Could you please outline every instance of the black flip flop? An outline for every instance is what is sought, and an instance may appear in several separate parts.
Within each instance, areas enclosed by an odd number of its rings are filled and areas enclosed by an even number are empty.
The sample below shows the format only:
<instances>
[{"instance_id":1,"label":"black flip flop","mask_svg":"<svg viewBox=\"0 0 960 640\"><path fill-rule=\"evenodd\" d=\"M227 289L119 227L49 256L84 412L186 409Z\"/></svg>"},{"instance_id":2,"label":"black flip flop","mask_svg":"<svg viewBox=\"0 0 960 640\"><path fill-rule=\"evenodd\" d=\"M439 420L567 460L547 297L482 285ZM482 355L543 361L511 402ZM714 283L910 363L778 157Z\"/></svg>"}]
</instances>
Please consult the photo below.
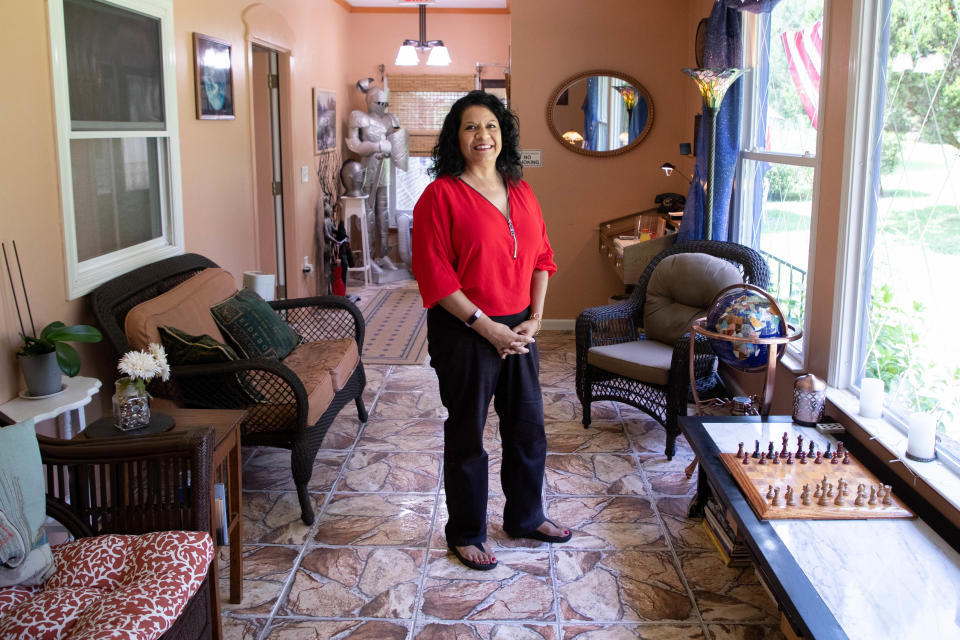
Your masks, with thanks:
<instances>
[{"instance_id":1,"label":"black flip flop","mask_svg":"<svg viewBox=\"0 0 960 640\"><path fill-rule=\"evenodd\" d=\"M482 571L492 570L498 566L498 562L494 561L490 563L484 564L478 563L468 559L461 554L457 549L456 546L448 542L448 548L462 564L471 569ZM484 548L479 544L472 545L481 551L485 552Z\"/></svg>"},{"instance_id":2,"label":"black flip flop","mask_svg":"<svg viewBox=\"0 0 960 640\"><path fill-rule=\"evenodd\" d=\"M549 543L564 543L569 541L572 537L572 532L568 529L568 533L564 536L555 536L543 533L536 529L519 535L508 534L512 538L527 538ZM547 519L545 521L556 527L559 526L551 520Z\"/></svg>"}]
</instances>

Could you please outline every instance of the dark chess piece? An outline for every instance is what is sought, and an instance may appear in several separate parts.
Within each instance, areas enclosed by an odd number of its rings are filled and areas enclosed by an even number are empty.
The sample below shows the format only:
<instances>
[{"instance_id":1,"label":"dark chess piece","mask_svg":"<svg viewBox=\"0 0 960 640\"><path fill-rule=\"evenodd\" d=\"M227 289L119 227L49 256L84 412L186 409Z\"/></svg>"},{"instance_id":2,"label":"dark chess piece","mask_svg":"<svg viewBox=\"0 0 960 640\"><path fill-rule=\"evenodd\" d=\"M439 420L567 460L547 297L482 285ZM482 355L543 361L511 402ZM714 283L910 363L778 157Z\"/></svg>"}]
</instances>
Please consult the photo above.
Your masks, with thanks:
<instances>
[{"instance_id":1,"label":"dark chess piece","mask_svg":"<svg viewBox=\"0 0 960 640\"><path fill-rule=\"evenodd\" d=\"M766 453L764 452L760 454L759 464L761 465L765 465L766 463Z\"/></svg>"},{"instance_id":2,"label":"dark chess piece","mask_svg":"<svg viewBox=\"0 0 960 640\"><path fill-rule=\"evenodd\" d=\"M814 460L814 464L821 464L823 463L822 456L823 456L822 452L818 451L816 453L816 459Z\"/></svg>"},{"instance_id":3,"label":"dark chess piece","mask_svg":"<svg viewBox=\"0 0 960 640\"><path fill-rule=\"evenodd\" d=\"M807 459L806 453L801 451L798 455L799 460L799 464L805 465L807 462L806 457Z\"/></svg>"},{"instance_id":4,"label":"dark chess piece","mask_svg":"<svg viewBox=\"0 0 960 640\"><path fill-rule=\"evenodd\" d=\"M774 457L773 456L774 450L774 445L772 441L770 441L768 445L767 457L770 458Z\"/></svg>"},{"instance_id":5,"label":"dark chess piece","mask_svg":"<svg viewBox=\"0 0 960 640\"><path fill-rule=\"evenodd\" d=\"M738 459L742 458L744 454L743 446L743 442L740 442L738 447L738 451L736 455Z\"/></svg>"},{"instance_id":6,"label":"dark chess piece","mask_svg":"<svg viewBox=\"0 0 960 640\"><path fill-rule=\"evenodd\" d=\"M755 440L755 450L752 455L753 458L759 458L760 456L760 447L759 440Z\"/></svg>"},{"instance_id":7,"label":"dark chess piece","mask_svg":"<svg viewBox=\"0 0 960 640\"><path fill-rule=\"evenodd\" d=\"M808 457L813 457L815 453L815 444L812 440L810 443L809 441L809 446Z\"/></svg>"},{"instance_id":8,"label":"dark chess piece","mask_svg":"<svg viewBox=\"0 0 960 640\"><path fill-rule=\"evenodd\" d=\"M780 454L781 458L786 456L787 452L788 440L789 440L788 436L785 431L782 440L782 446Z\"/></svg>"},{"instance_id":9,"label":"dark chess piece","mask_svg":"<svg viewBox=\"0 0 960 640\"><path fill-rule=\"evenodd\" d=\"M774 452L772 463L776 465L780 464L780 457L779 452Z\"/></svg>"},{"instance_id":10,"label":"dark chess piece","mask_svg":"<svg viewBox=\"0 0 960 640\"><path fill-rule=\"evenodd\" d=\"M845 452L844 448L844 444L842 441L838 441L836 451L838 456L839 455L843 455Z\"/></svg>"},{"instance_id":11,"label":"dark chess piece","mask_svg":"<svg viewBox=\"0 0 960 640\"><path fill-rule=\"evenodd\" d=\"M744 455L742 459L742 464L745 465L749 465L750 457L749 455Z\"/></svg>"},{"instance_id":12,"label":"dark chess piece","mask_svg":"<svg viewBox=\"0 0 960 640\"><path fill-rule=\"evenodd\" d=\"M832 456L831 460L831 464L838 464L840 463L840 459L839 454L836 454Z\"/></svg>"},{"instance_id":13,"label":"dark chess piece","mask_svg":"<svg viewBox=\"0 0 960 640\"><path fill-rule=\"evenodd\" d=\"M784 446L787 445L789 439L788 436L788 432L784 432L783 436L782 437L782 442Z\"/></svg>"},{"instance_id":14,"label":"dark chess piece","mask_svg":"<svg viewBox=\"0 0 960 640\"><path fill-rule=\"evenodd\" d=\"M788 452L786 458L786 464L788 465L792 465L793 463L793 456L792 452Z\"/></svg>"},{"instance_id":15,"label":"dark chess piece","mask_svg":"<svg viewBox=\"0 0 960 640\"><path fill-rule=\"evenodd\" d=\"M828 442L826 448L825 452L824 454L827 459L832 458L831 447L831 443Z\"/></svg>"},{"instance_id":16,"label":"dark chess piece","mask_svg":"<svg viewBox=\"0 0 960 640\"><path fill-rule=\"evenodd\" d=\"M844 457L842 463L843 464L851 464L852 462L850 458L849 450L844 452Z\"/></svg>"}]
</instances>

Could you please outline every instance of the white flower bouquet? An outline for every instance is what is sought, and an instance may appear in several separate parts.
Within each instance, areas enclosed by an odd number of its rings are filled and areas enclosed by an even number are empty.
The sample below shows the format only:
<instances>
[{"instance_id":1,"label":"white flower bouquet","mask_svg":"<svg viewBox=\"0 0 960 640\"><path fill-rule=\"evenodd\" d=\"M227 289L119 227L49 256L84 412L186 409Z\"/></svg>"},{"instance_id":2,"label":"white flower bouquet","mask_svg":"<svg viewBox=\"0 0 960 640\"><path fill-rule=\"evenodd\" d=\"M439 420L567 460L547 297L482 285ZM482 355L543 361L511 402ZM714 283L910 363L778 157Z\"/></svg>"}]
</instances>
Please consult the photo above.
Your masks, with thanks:
<instances>
[{"instance_id":1,"label":"white flower bouquet","mask_svg":"<svg viewBox=\"0 0 960 640\"><path fill-rule=\"evenodd\" d=\"M169 379L170 371L165 352L162 346L156 343L150 343L146 350L137 350L129 351L121 357L117 369L126 376L118 380L118 389L126 390L130 386L135 387L138 392L145 392L146 383L159 376L163 382Z\"/></svg>"}]
</instances>

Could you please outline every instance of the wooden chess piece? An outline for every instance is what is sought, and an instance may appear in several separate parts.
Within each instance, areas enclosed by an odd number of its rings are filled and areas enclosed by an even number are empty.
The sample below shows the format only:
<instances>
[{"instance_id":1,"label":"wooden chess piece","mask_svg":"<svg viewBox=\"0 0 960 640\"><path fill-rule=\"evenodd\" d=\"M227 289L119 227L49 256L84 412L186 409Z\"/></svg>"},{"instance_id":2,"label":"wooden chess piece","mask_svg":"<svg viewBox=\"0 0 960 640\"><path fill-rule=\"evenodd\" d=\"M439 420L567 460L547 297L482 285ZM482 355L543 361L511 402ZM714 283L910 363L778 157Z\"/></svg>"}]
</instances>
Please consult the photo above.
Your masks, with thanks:
<instances>
[{"instance_id":1,"label":"wooden chess piece","mask_svg":"<svg viewBox=\"0 0 960 640\"><path fill-rule=\"evenodd\" d=\"M875 486L871 485L870 490L870 496L867 504L872 506L877 504L877 491Z\"/></svg>"},{"instance_id":2,"label":"wooden chess piece","mask_svg":"<svg viewBox=\"0 0 960 640\"><path fill-rule=\"evenodd\" d=\"M799 460L799 464L803 465L807 464L806 456L805 452L801 451L798 455Z\"/></svg>"},{"instance_id":3,"label":"wooden chess piece","mask_svg":"<svg viewBox=\"0 0 960 640\"><path fill-rule=\"evenodd\" d=\"M788 441L789 440L787 432L784 433L782 440L782 447L780 455L781 457L785 457L787 453Z\"/></svg>"},{"instance_id":4,"label":"wooden chess piece","mask_svg":"<svg viewBox=\"0 0 960 640\"><path fill-rule=\"evenodd\" d=\"M892 494L892 485L884 485L884 496L882 502L883 505L888 506L893 505Z\"/></svg>"},{"instance_id":5,"label":"wooden chess piece","mask_svg":"<svg viewBox=\"0 0 960 640\"><path fill-rule=\"evenodd\" d=\"M738 450L736 456L739 459L743 457L744 453L743 446L743 442L740 442L738 446Z\"/></svg>"},{"instance_id":6,"label":"wooden chess piece","mask_svg":"<svg viewBox=\"0 0 960 640\"><path fill-rule=\"evenodd\" d=\"M780 456L779 452L774 452L772 463L776 465L780 464Z\"/></svg>"},{"instance_id":7,"label":"wooden chess piece","mask_svg":"<svg viewBox=\"0 0 960 640\"><path fill-rule=\"evenodd\" d=\"M849 451L845 451L844 453L844 457L842 463L843 464L848 465L852 463L850 456Z\"/></svg>"},{"instance_id":8,"label":"wooden chess piece","mask_svg":"<svg viewBox=\"0 0 960 640\"><path fill-rule=\"evenodd\" d=\"M826 497L830 498L833 497L833 490L834 486L833 483L828 483L826 486L827 490L826 491Z\"/></svg>"},{"instance_id":9,"label":"wooden chess piece","mask_svg":"<svg viewBox=\"0 0 960 640\"><path fill-rule=\"evenodd\" d=\"M837 454L832 456L831 460L831 464L839 464L840 462L839 454Z\"/></svg>"},{"instance_id":10,"label":"wooden chess piece","mask_svg":"<svg viewBox=\"0 0 960 640\"><path fill-rule=\"evenodd\" d=\"M805 484L801 494L801 501L804 506L809 506L811 503L810 489L809 484Z\"/></svg>"},{"instance_id":11,"label":"wooden chess piece","mask_svg":"<svg viewBox=\"0 0 960 640\"><path fill-rule=\"evenodd\" d=\"M812 497L820 498L823 493L821 484L817 483L815 491Z\"/></svg>"},{"instance_id":12,"label":"wooden chess piece","mask_svg":"<svg viewBox=\"0 0 960 640\"><path fill-rule=\"evenodd\" d=\"M826 447L825 454L824 454L826 458L832 458L831 447L832 446L830 442L828 442Z\"/></svg>"},{"instance_id":13,"label":"wooden chess piece","mask_svg":"<svg viewBox=\"0 0 960 640\"><path fill-rule=\"evenodd\" d=\"M822 452L818 451L817 451L816 455L816 459L814 460L814 464L821 464L823 463L822 456L823 456Z\"/></svg>"},{"instance_id":14,"label":"wooden chess piece","mask_svg":"<svg viewBox=\"0 0 960 640\"><path fill-rule=\"evenodd\" d=\"M765 465L766 463L766 452L762 452L760 455L759 464L761 465Z\"/></svg>"},{"instance_id":15,"label":"wooden chess piece","mask_svg":"<svg viewBox=\"0 0 960 640\"><path fill-rule=\"evenodd\" d=\"M774 451L774 445L772 441L769 441L767 455L768 459L772 459Z\"/></svg>"},{"instance_id":16,"label":"wooden chess piece","mask_svg":"<svg viewBox=\"0 0 960 640\"><path fill-rule=\"evenodd\" d=\"M780 492L780 488L778 487L774 489L774 494L772 502L772 506L780 506L781 503L779 494Z\"/></svg>"},{"instance_id":17,"label":"wooden chess piece","mask_svg":"<svg viewBox=\"0 0 960 640\"><path fill-rule=\"evenodd\" d=\"M782 442L784 446L786 446L788 442L789 438L788 437L788 432L784 431L782 438Z\"/></svg>"},{"instance_id":18,"label":"wooden chess piece","mask_svg":"<svg viewBox=\"0 0 960 640\"><path fill-rule=\"evenodd\" d=\"M849 494L848 484L845 479L841 479L842 485L842 491L844 496L850 495Z\"/></svg>"},{"instance_id":19,"label":"wooden chess piece","mask_svg":"<svg viewBox=\"0 0 960 640\"><path fill-rule=\"evenodd\" d=\"M745 454L743 457L742 461L742 465L749 465L750 463L750 456Z\"/></svg>"},{"instance_id":20,"label":"wooden chess piece","mask_svg":"<svg viewBox=\"0 0 960 640\"><path fill-rule=\"evenodd\" d=\"M866 501L865 489L865 485L861 482L858 486L856 500L855 498L854 505L860 507L864 505Z\"/></svg>"},{"instance_id":21,"label":"wooden chess piece","mask_svg":"<svg viewBox=\"0 0 960 640\"><path fill-rule=\"evenodd\" d=\"M792 465L793 463L793 456L792 452L787 452L786 460L786 464L788 465Z\"/></svg>"},{"instance_id":22,"label":"wooden chess piece","mask_svg":"<svg viewBox=\"0 0 960 640\"><path fill-rule=\"evenodd\" d=\"M791 486L787 485L785 496L786 498L786 506L795 506L794 491Z\"/></svg>"},{"instance_id":23,"label":"wooden chess piece","mask_svg":"<svg viewBox=\"0 0 960 640\"><path fill-rule=\"evenodd\" d=\"M839 490L838 489L837 494L833 504L836 506L842 506L844 505L843 496L843 492Z\"/></svg>"},{"instance_id":24,"label":"wooden chess piece","mask_svg":"<svg viewBox=\"0 0 960 640\"><path fill-rule=\"evenodd\" d=\"M838 441L836 451L838 456L839 455L843 455L845 452L844 448L844 444L842 441Z\"/></svg>"},{"instance_id":25,"label":"wooden chess piece","mask_svg":"<svg viewBox=\"0 0 960 640\"><path fill-rule=\"evenodd\" d=\"M808 453L808 457L813 457L815 453L815 444L812 440L811 442L810 440L808 449L809 449Z\"/></svg>"},{"instance_id":26,"label":"wooden chess piece","mask_svg":"<svg viewBox=\"0 0 960 640\"><path fill-rule=\"evenodd\" d=\"M766 498L769 500L772 499L773 495L773 488L772 484L768 484L768 490L766 494Z\"/></svg>"},{"instance_id":27,"label":"wooden chess piece","mask_svg":"<svg viewBox=\"0 0 960 640\"><path fill-rule=\"evenodd\" d=\"M753 458L759 458L760 456L760 447L759 440L755 440L755 450L752 455Z\"/></svg>"},{"instance_id":28,"label":"wooden chess piece","mask_svg":"<svg viewBox=\"0 0 960 640\"><path fill-rule=\"evenodd\" d=\"M828 500L828 496L827 496L825 491L822 491L818 500L818 505L821 506L826 506L829 504Z\"/></svg>"}]
</instances>

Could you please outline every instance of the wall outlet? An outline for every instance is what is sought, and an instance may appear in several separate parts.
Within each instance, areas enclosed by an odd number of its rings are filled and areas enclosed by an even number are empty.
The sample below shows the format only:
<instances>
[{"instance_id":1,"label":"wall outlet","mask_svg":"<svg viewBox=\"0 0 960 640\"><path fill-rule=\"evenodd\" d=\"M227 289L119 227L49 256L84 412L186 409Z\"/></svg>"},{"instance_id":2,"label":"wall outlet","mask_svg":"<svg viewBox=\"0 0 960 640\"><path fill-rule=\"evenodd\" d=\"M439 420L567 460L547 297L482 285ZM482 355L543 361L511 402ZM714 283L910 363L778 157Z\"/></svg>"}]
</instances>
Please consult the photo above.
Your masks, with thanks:
<instances>
[{"instance_id":1,"label":"wall outlet","mask_svg":"<svg viewBox=\"0 0 960 640\"><path fill-rule=\"evenodd\" d=\"M306 166L302 166L301 169L301 182L306 184L309 180L309 168Z\"/></svg>"}]
</instances>

